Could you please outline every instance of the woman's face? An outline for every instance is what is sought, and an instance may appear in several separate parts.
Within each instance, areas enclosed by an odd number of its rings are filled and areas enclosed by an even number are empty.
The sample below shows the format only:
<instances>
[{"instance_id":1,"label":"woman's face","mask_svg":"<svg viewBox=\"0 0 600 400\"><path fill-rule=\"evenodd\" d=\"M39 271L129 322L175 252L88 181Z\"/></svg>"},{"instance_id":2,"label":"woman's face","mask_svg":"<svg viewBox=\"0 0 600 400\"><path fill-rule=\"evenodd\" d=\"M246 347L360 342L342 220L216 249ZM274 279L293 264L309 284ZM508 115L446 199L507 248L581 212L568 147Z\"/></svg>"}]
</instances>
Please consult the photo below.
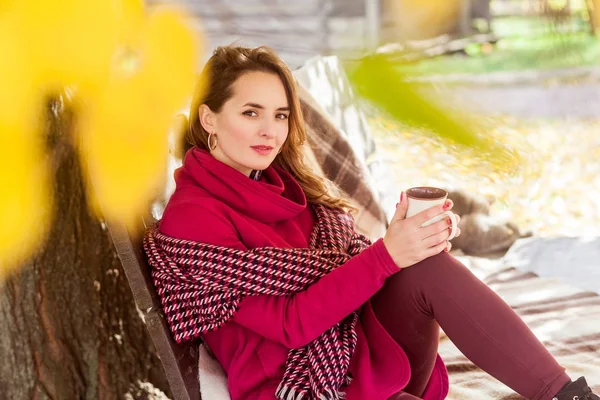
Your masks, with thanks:
<instances>
[{"instance_id":1,"label":"woman's face","mask_svg":"<svg viewBox=\"0 0 600 400\"><path fill-rule=\"evenodd\" d=\"M249 72L238 78L232 86L233 96L225 102L220 112L214 113L205 105L201 106L199 116L201 123L207 132L216 134L217 140L216 148L210 152L215 158L248 176L252 170L264 170L272 163L287 138L289 127L288 121L290 110L284 86L278 75L264 72ZM210 138L209 145L214 146L214 138Z\"/></svg>"}]
</instances>

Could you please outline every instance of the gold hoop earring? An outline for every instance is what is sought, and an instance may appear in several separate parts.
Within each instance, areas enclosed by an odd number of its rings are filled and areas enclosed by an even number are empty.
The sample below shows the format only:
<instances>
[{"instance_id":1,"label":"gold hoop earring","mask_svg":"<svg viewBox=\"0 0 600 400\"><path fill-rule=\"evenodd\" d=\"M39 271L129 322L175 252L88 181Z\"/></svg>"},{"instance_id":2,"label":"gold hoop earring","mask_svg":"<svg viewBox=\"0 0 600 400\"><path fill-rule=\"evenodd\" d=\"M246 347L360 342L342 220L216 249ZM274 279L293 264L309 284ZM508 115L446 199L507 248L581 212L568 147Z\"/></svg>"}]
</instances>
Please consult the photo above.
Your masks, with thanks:
<instances>
[{"instance_id":1,"label":"gold hoop earring","mask_svg":"<svg viewBox=\"0 0 600 400\"><path fill-rule=\"evenodd\" d=\"M217 145L217 141L218 141L217 137L215 133L209 133L207 141L208 147L210 151L214 151L216 149ZM212 141L213 143L213 136L214 138L214 145L213 145Z\"/></svg>"}]
</instances>

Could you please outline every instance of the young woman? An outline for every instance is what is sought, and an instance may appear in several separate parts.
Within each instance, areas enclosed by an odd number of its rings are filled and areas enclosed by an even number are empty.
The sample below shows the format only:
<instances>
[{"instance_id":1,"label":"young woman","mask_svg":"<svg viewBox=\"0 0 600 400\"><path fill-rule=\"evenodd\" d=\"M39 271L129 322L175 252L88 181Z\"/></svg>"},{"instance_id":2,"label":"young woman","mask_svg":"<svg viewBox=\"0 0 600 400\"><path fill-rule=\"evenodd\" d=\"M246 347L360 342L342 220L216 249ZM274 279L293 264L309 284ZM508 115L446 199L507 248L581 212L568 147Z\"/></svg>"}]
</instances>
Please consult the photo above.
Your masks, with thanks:
<instances>
[{"instance_id":1,"label":"young woman","mask_svg":"<svg viewBox=\"0 0 600 400\"><path fill-rule=\"evenodd\" d=\"M506 303L448 253L448 220L422 228L421 223L452 207L451 201L406 219L407 199L403 194L384 237L372 243L354 231L349 203L335 196L331 188L304 164L301 146L306 139L293 77L283 62L269 48L220 47L210 59L203 73L201 95L196 95L190 113L189 145L183 165L175 174L176 187L158 227L147 232L145 244L157 288L174 337L180 342L202 338L226 371L232 399L325 399L372 400L444 399L448 392L448 374L438 354L439 326L472 362L530 400L600 399L592 394L583 377L574 382Z\"/></svg>"}]
</instances>

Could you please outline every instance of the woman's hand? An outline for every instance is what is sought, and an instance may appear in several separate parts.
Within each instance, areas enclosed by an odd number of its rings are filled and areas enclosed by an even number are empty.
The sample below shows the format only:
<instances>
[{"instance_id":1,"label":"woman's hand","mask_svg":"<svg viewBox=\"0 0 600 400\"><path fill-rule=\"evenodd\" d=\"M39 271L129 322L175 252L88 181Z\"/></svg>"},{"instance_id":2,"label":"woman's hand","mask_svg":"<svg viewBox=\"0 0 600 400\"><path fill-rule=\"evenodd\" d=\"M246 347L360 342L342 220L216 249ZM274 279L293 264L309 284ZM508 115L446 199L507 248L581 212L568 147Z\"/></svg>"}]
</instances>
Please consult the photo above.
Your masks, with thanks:
<instances>
[{"instance_id":1,"label":"woman's hand","mask_svg":"<svg viewBox=\"0 0 600 400\"><path fill-rule=\"evenodd\" d=\"M443 251L449 251L451 247L449 241L451 221L448 217L426 227L420 227L423 223L440 214L452 208L453 204L451 200L447 200L444 205L437 205L421 212L409 218L405 218L409 202L403 192L401 198L383 240L385 246L393 260L399 268L407 268L427 258L438 254ZM456 236L461 234L458 228ZM461 218L457 216L457 222Z\"/></svg>"}]
</instances>

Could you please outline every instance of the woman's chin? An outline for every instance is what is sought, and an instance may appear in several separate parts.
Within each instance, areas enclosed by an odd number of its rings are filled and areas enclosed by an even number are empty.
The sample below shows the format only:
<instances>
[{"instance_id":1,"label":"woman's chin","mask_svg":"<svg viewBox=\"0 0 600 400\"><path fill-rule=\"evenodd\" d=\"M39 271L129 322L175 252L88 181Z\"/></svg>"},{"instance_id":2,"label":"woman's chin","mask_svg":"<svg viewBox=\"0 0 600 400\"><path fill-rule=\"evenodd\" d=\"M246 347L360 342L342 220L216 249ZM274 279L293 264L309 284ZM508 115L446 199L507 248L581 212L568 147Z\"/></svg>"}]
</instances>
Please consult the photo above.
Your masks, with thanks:
<instances>
[{"instance_id":1,"label":"woman's chin","mask_svg":"<svg viewBox=\"0 0 600 400\"><path fill-rule=\"evenodd\" d=\"M266 169L272 164L273 160L269 159L263 159L261 160L252 160L252 162L248 162L246 165L253 170L264 170Z\"/></svg>"},{"instance_id":2,"label":"woman's chin","mask_svg":"<svg viewBox=\"0 0 600 400\"><path fill-rule=\"evenodd\" d=\"M251 168L253 170L265 170L272 164L268 163L257 163L250 166L248 167Z\"/></svg>"}]
</instances>

